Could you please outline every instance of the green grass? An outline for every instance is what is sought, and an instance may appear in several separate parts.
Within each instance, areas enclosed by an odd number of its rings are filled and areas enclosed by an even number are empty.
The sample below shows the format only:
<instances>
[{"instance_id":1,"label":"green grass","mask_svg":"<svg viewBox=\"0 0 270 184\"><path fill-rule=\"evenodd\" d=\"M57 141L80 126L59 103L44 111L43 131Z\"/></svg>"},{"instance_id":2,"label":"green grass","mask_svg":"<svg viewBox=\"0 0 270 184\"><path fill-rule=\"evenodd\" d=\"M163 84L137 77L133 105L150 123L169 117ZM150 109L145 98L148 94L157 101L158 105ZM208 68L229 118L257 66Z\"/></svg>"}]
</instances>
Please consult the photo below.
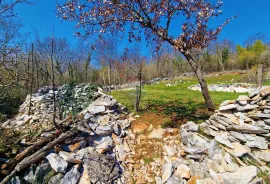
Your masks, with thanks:
<instances>
[{"instance_id":1,"label":"green grass","mask_svg":"<svg viewBox=\"0 0 270 184\"><path fill-rule=\"evenodd\" d=\"M184 79L185 84L179 84L176 86L167 87L165 84L170 83L174 84L177 80L176 79L169 81L163 82L159 84L151 85L147 85L143 87L142 92L141 108L143 111L151 109L151 107L156 106L162 107L171 106L178 107L182 106L193 107L197 108L204 107L204 101L200 91L193 91L188 89L188 86L198 84L197 80L194 78L189 79ZM124 105L131 111L133 111L134 105L135 95L135 91L131 90L127 91L124 90L120 91L113 91L112 94L118 101ZM209 92L213 100L215 105L218 106L222 101L227 100L236 99L239 95L239 93L215 92ZM209 84L229 83L235 82L239 81L241 76L237 75L232 76L219 76L207 78L208 85ZM153 107L152 110L156 110Z\"/></svg>"},{"instance_id":2,"label":"green grass","mask_svg":"<svg viewBox=\"0 0 270 184\"><path fill-rule=\"evenodd\" d=\"M182 124L188 121L193 121L199 124L209 118L212 113L207 110L204 104L204 100L201 93L202 92L189 90L188 87L191 85L199 84L195 78L185 78L184 80L182 79L186 83L179 83L180 79L171 80L162 82L159 84L151 85L147 85L143 86L142 91L142 97L140 106L141 112L140 110L139 114L143 114L148 111L156 113L160 113L166 116L170 120L164 121L161 127L173 127L177 128ZM113 97L117 99L121 103L127 107L130 112L132 112L134 108L135 96L135 90L122 90L120 91L113 91L112 93ZM240 83L246 79L245 73L244 75L237 74L239 75L213 76L207 78L207 84L221 84ZM209 92L215 105L217 109L220 103L226 100L230 100L237 99L240 93L219 92ZM166 86L167 83L176 84L178 82L177 86ZM262 85L270 85L270 81L265 81Z\"/></svg>"}]
</instances>

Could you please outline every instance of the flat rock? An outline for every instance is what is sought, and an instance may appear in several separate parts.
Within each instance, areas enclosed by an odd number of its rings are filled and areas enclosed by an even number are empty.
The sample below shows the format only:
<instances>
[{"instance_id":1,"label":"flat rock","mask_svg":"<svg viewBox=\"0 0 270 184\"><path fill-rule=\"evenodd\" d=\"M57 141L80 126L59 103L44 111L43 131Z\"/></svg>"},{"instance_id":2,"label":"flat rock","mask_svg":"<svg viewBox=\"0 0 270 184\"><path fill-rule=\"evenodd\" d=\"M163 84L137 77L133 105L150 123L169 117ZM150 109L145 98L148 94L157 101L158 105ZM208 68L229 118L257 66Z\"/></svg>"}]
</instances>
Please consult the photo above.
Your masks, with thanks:
<instances>
[{"instance_id":1,"label":"flat rock","mask_svg":"<svg viewBox=\"0 0 270 184\"><path fill-rule=\"evenodd\" d=\"M91 183L96 183L101 182L99 183L109 184L114 183L114 181L118 178L119 178L121 172L119 166L117 162L114 158L104 155L96 153L91 153L93 154L89 154L84 158L83 162L83 166L87 173L90 179Z\"/></svg>"},{"instance_id":2,"label":"flat rock","mask_svg":"<svg viewBox=\"0 0 270 184\"><path fill-rule=\"evenodd\" d=\"M243 133L258 134L266 134L270 132L267 130L265 130L259 127L248 124L244 124L242 125L235 125L227 127L227 130L230 130Z\"/></svg>"},{"instance_id":3,"label":"flat rock","mask_svg":"<svg viewBox=\"0 0 270 184\"><path fill-rule=\"evenodd\" d=\"M198 154L206 152L207 148L203 147L193 146L182 146L184 150L184 152L191 154Z\"/></svg>"},{"instance_id":4,"label":"flat rock","mask_svg":"<svg viewBox=\"0 0 270 184\"><path fill-rule=\"evenodd\" d=\"M247 140L247 138L241 133L240 132L230 131L229 134L235 138L241 141L242 142L246 142Z\"/></svg>"},{"instance_id":5,"label":"flat rock","mask_svg":"<svg viewBox=\"0 0 270 184\"><path fill-rule=\"evenodd\" d=\"M259 159L266 162L270 162L270 151L268 150L263 150L259 151L254 151L253 154Z\"/></svg>"},{"instance_id":6,"label":"flat rock","mask_svg":"<svg viewBox=\"0 0 270 184\"><path fill-rule=\"evenodd\" d=\"M245 95L240 95L237 99L237 101L249 101L250 99L251 98Z\"/></svg>"},{"instance_id":7,"label":"flat rock","mask_svg":"<svg viewBox=\"0 0 270 184\"><path fill-rule=\"evenodd\" d=\"M70 163L78 164L82 163L82 160L78 157L75 156L74 153L64 152L66 151L60 151L59 154L60 158L61 157L66 161Z\"/></svg>"},{"instance_id":8,"label":"flat rock","mask_svg":"<svg viewBox=\"0 0 270 184\"><path fill-rule=\"evenodd\" d=\"M252 105L248 104L244 106L239 106L237 107L237 111L241 111L239 112L244 111L249 111L259 108L259 106L257 105Z\"/></svg>"},{"instance_id":9,"label":"flat rock","mask_svg":"<svg viewBox=\"0 0 270 184\"><path fill-rule=\"evenodd\" d=\"M163 136L165 132L165 130L161 128L156 128L158 129L154 129L149 135L148 138L153 139L153 138L158 139L164 138L163 137Z\"/></svg>"},{"instance_id":10,"label":"flat rock","mask_svg":"<svg viewBox=\"0 0 270 184\"><path fill-rule=\"evenodd\" d=\"M171 176L173 171L173 167L171 163L167 163L163 165L162 168L162 183L165 183Z\"/></svg>"},{"instance_id":11,"label":"flat rock","mask_svg":"<svg viewBox=\"0 0 270 184\"><path fill-rule=\"evenodd\" d=\"M231 104L235 104L236 102L236 100L227 100L223 102L219 105L221 106L225 106Z\"/></svg>"},{"instance_id":12,"label":"flat rock","mask_svg":"<svg viewBox=\"0 0 270 184\"><path fill-rule=\"evenodd\" d=\"M248 141L244 144L247 146L251 148L254 148L265 149L263 150L268 149L268 143L267 143L265 138L264 137L256 136L248 136L253 139L249 139L248 137Z\"/></svg>"},{"instance_id":13,"label":"flat rock","mask_svg":"<svg viewBox=\"0 0 270 184\"><path fill-rule=\"evenodd\" d=\"M240 157L249 152L250 151L247 147L242 145L243 144L237 143L232 143L232 144L234 147L234 149L225 148L225 150L236 157Z\"/></svg>"},{"instance_id":14,"label":"flat rock","mask_svg":"<svg viewBox=\"0 0 270 184\"><path fill-rule=\"evenodd\" d=\"M96 114L101 113L106 111L106 110L105 106L96 106L92 104L91 103L87 109L91 114Z\"/></svg>"},{"instance_id":15,"label":"flat rock","mask_svg":"<svg viewBox=\"0 0 270 184\"><path fill-rule=\"evenodd\" d=\"M221 166L218 162L214 161L215 160L208 159L207 166L209 171L210 169L218 173L222 173L225 172L225 169L222 167Z\"/></svg>"},{"instance_id":16,"label":"flat rock","mask_svg":"<svg viewBox=\"0 0 270 184\"><path fill-rule=\"evenodd\" d=\"M49 154L46 158L48 159L48 160L51 166L55 171L56 172L65 173L67 168L68 164L65 160L56 154L54 153Z\"/></svg>"},{"instance_id":17,"label":"flat rock","mask_svg":"<svg viewBox=\"0 0 270 184\"><path fill-rule=\"evenodd\" d=\"M214 181L216 181L218 183L224 183L224 182L223 178L221 174L217 173L214 171L210 169L209 172L209 173L212 179L213 177Z\"/></svg>"},{"instance_id":18,"label":"flat rock","mask_svg":"<svg viewBox=\"0 0 270 184\"><path fill-rule=\"evenodd\" d=\"M97 106L105 106L109 107L113 106L117 104L117 101L115 99L111 98L108 96L103 96L105 97L101 97L94 101L96 102L92 103Z\"/></svg>"},{"instance_id":19,"label":"flat rock","mask_svg":"<svg viewBox=\"0 0 270 184\"><path fill-rule=\"evenodd\" d=\"M218 109L221 111L223 111L235 109L237 108L237 105L235 104L230 104L228 105L222 106Z\"/></svg>"},{"instance_id":20,"label":"flat rock","mask_svg":"<svg viewBox=\"0 0 270 184\"><path fill-rule=\"evenodd\" d=\"M73 166L75 167L72 167L70 171L67 173L65 175L62 181L62 184L77 184L78 180L80 179L81 175L77 167Z\"/></svg>"},{"instance_id":21,"label":"flat rock","mask_svg":"<svg viewBox=\"0 0 270 184\"><path fill-rule=\"evenodd\" d=\"M237 172L231 173L227 172L222 174L223 180L224 178L224 183L229 184L248 184L254 178L257 176L257 168L254 166L246 166L248 167L243 167L239 168Z\"/></svg>"},{"instance_id":22,"label":"flat rock","mask_svg":"<svg viewBox=\"0 0 270 184\"><path fill-rule=\"evenodd\" d=\"M259 94L260 93L260 89L257 89L249 93L249 97L252 98Z\"/></svg>"},{"instance_id":23,"label":"flat rock","mask_svg":"<svg viewBox=\"0 0 270 184\"><path fill-rule=\"evenodd\" d=\"M188 161L190 162L189 166L191 174L192 177L190 178L195 177L205 178L205 176L207 172L207 163L205 162L196 162L193 160Z\"/></svg>"},{"instance_id":24,"label":"flat rock","mask_svg":"<svg viewBox=\"0 0 270 184\"><path fill-rule=\"evenodd\" d=\"M95 131L97 133L95 134L102 135L109 135L113 133L114 131L112 127L110 126L98 126Z\"/></svg>"},{"instance_id":25,"label":"flat rock","mask_svg":"<svg viewBox=\"0 0 270 184\"><path fill-rule=\"evenodd\" d=\"M52 168L51 168L49 163L44 163L46 164L43 164L37 167L35 173L34 181L33 183L37 184L41 184L45 183L45 176L49 174L49 173L53 171Z\"/></svg>"},{"instance_id":26,"label":"flat rock","mask_svg":"<svg viewBox=\"0 0 270 184\"><path fill-rule=\"evenodd\" d=\"M58 174L54 176L49 180L48 184L62 184L62 181L64 177L63 175L59 173L60 174Z\"/></svg>"},{"instance_id":27,"label":"flat rock","mask_svg":"<svg viewBox=\"0 0 270 184\"><path fill-rule=\"evenodd\" d=\"M270 119L270 114L259 113L255 115L257 116L255 117L261 118L265 118Z\"/></svg>"},{"instance_id":28,"label":"flat rock","mask_svg":"<svg viewBox=\"0 0 270 184\"><path fill-rule=\"evenodd\" d=\"M216 141L232 149L234 149L234 147L232 143L228 140L224 139L221 135L217 136L215 138Z\"/></svg>"},{"instance_id":29,"label":"flat rock","mask_svg":"<svg viewBox=\"0 0 270 184\"><path fill-rule=\"evenodd\" d=\"M238 164L234 163L229 163L225 169L227 170L225 171L232 172L236 172L239 168Z\"/></svg>"},{"instance_id":30,"label":"flat rock","mask_svg":"<svg viewBox=\"0 0 270 184\"><path fill-rule=\"evenodd\" d=\"M173 146L165 145L164 144L163 148L167 154L167 155L171 157L175 155L177 152L176 150Z\"/></svg>"},{"instance_id":31,"label":"flat rock","mask_svg":"<svg viewBox=\"0 0 270 184\"><path fill-rule=\"evenodd\" d=\"M174 172L174 176L180 179L185 178L185 179L189 179L190 177L190 169L187 165L183 164L179 164L177 167L176 171Z\"/></svg>"},{"instance_id":32,"label":"flat rock","mask_svg":"<svg viewBox=\"0 0 270 184\"><path fill-rule=\"evenodd\" d=\"M260 95L264 97L265 96L270 94L270 87L267 87L265 88L260 91Z\"/></svg>"}]
</instances>

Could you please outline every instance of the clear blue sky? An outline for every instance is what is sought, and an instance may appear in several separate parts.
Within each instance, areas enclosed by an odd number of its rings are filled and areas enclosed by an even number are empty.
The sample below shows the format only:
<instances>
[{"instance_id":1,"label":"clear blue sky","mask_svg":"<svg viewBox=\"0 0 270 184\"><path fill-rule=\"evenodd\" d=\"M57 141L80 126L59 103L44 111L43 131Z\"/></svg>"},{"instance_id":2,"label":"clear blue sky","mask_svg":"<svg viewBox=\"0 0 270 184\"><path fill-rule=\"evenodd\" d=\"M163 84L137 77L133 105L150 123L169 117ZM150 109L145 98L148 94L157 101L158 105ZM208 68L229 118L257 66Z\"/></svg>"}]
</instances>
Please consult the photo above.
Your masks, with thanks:
<instances>
[{"instance_id":1,"label":"clear blue sky","mask_svg":"<svg viewBox=\"0 0 270 184\"><path fill-rule=\"evenodd\" d=\"M243 44L246 39L250 36L256 33L260 32L265 34L270 39L270 0L258 0L254 1L250 0L224 0L223 12L223 16L219 18L211 25L216 25L226 18L239 14L238 18L233 20L228 26L224 28L219 38L221 40L225 38L231 40L236 44ZM52 34L53 25L55 30L55 36L65 37L69 40L72 45L76 44L77 40L74 36L74 29L75 23L67 22L66 21L62 22L56 16L55 10L56 0L37 0L36 5L31 6L27 5L19 5L16 9L18 15L22 20L25 26L23 30L25 32L32 32L36 29L42 37L49 36ZM179 29L178 25L173 25L173 32L177 32Z\"/></svg>"}]
</instances>

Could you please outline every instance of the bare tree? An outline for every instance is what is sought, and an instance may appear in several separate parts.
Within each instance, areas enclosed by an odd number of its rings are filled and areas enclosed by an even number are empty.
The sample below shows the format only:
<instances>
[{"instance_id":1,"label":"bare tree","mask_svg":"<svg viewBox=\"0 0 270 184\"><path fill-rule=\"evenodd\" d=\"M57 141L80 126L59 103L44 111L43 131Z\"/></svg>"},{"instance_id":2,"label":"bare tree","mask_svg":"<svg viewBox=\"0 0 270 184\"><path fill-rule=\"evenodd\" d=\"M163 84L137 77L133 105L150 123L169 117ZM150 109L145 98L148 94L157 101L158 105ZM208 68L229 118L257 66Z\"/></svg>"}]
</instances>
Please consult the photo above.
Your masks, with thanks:
<instances>
[{"instance_id":1,"label":"bare tree","mask_svg":"<svg viewBox=\"0 0 270 184\"><path fill-rule=\"evenodd\" d=\"M58 7L58 12L63 19L78 22L77 27L79 28L83 27L86 32L86 36L92 34L99 34L99 36L102 40L102 33L115 32L113 31L119 30L124 32L129 26L128 34L129 40L141 40L140 32L144 33L147 40L155 41L159 47L162 42L167 42L177 50L178 50L184 55L194 72L201 86L201 89L207 108L214 111L214 106L211 98L209 94L207 84L200 67L198 63L193 57L190 52L193 48L202 49L207 47L212 40L216 40L218 35L221 31L231 20L228 19L221 25L215 29L210 28L208 25L210 19L221 15L222 0L218 0L216 4L214 4L204 0L194 1L180 1L176 0L170 1L165 0L155 1L146 0L146 1L137 0L125 1L88 1L82 2L78 0L74 0L72 1L68 1L63 5ZM181 23L182 29L182 33L177 37L169 34L169 29L173 21L179 22L179 17L182 17L181 20L187 20Z\"/></svg>"},{"instance_id":2,"label":"bare tree","mask_svg":"<svg viewBox=\"0 0 270 184\"><path fill-rule=\"evenodd\" d=\"M32 42L31 47L31 79L30 86L30 90L29 94L30 92L29 104L28 115L32 114L31 113L32 101L33 88L34 74L34 46Z\"/></svg>"},{"instance_id":3,"label":"bare tree","mask_svg":"<svg viewBox=\"0 0 270 184\"><path fill-rule=\"evenodd\" d=\"M51 43L51 84L53 92L53 118L52 120L55 127L58 128L58 125L56 123L56 102L55 87L55 82L54 67L54 63L53 59L54 55L54 39L52 36Z\"/></svg>"}]
</instances>

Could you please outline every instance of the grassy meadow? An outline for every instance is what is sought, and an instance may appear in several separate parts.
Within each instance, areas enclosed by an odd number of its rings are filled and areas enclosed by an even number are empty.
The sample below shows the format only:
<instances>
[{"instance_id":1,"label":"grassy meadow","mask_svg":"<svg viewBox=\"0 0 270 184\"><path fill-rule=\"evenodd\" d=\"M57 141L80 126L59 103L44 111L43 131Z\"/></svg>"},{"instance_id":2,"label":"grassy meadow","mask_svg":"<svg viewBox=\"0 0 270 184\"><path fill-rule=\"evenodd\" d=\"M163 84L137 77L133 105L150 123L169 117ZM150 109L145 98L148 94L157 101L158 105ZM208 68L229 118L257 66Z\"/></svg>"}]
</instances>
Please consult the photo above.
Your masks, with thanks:
<instances>
[{"instance_id":1,"label":"grassy meadow","mask_svg":"<svg viewBox=\"0 0 270 184\"><path fill-rule=\"evenodd\" d=\"M142 92L141 109L139 114L143 114L146 112L154 112L161 113L170 117L174 122L179 120L183 121L184 119L196 121L202 121L208 118L211 113L204 107L204 101L201 92L189 90L187 86L198 84L197 80L194 78L180 78L167 81L163 81L159 84L147 85L143 86ZM118 91L113 91L111 95L128 108L131 113L134 107L135 94L135 90L120 90ZM218 76L207 77L208 84L216 84L223 83L227 84L232 83L238 83L242 81L243 76L239 74L230 75ZM236 99L241 93L217 92L210 92L212 98L217 109L221 102L228 100ZM269 85L270 83L269 81L264 83L264 85ZM166 86L169 82L173 86ZM180 79L181 80L186 83L179 83Z\"/></svg>"}]
</instances>

